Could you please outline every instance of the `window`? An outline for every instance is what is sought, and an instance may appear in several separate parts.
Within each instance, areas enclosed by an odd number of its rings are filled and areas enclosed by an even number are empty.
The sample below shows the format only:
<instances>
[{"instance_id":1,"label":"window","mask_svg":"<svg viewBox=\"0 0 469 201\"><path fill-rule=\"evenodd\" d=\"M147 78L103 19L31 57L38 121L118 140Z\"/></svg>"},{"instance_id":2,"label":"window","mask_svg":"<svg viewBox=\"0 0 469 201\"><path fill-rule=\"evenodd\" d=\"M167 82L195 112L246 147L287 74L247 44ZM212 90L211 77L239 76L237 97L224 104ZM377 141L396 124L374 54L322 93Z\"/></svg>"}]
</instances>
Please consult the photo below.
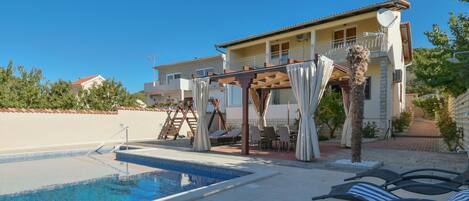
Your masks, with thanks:
<instances>
[{"instance_id":1,"label":"window","mask_svg":"<svg viewBox=\"0 0 469 201\"><path fill-rule=\"evenodd\" d=\"M285 64L288 62L289 50L289 42L282 42L280 43L272 44L270 48L271 62L274 64Z\"/></svg>"},{"instance_id":2,"label":"window","mask_svg":"<svg viewBox=\"0 0 469 201\"><path fill-rule=\"evenodd\" d=\"M344 47L344 45L351 45L355 43L356 41L356 29L354 26L353 28L349 28L335 31L333 35L333 47L336 48Z\"/></svg>"},{"instance_id":3,"label":"window","mask_svg":"<svg viewBox=\"0 0 469 201\"><path fill-rule=\"evenodd\" d=\"M272 95L271 96L272 105L276 105L280 104L280 91L277 89L273 89L275 90L271 90Z\"/></svg>"},{"instance_id":4,"label":"window","mask_svg":"<svg viewBox=\"0 0 469 201\"><path fill-rule=\"evenodd\" d=\"M209 73L213 73L214 72L214 68L210 67L212 68L197 69L196 72L196 76L199 77L203 77L208 76Z\"/></svg>"},{"instance_id":5,"label":"window","mask_svg":"<svg viewBox=\"0 0 469 201\"><path fill-rule=\"evenodd\" d=\"M365 96L365 100L370 100L371 98L371 77L367 77L366 79L364 92Z\"/></svg>"},{"instance_id":6,"label":"window","mask_svg":"<svg viewBox=\"0 0 469 201\"><path fill-rule=\"evenodd\" d=\"M173 80L182 78L181 77L181 73L170 73L172 74L167 74L166 77L166 84L170 84L172 81Z\"/></svg>"},{"instance_id":7,"label":"window","mask_svg":"<svg viewBox=\"0 0 469 201\"><path fill-rule=\"evenodd\" d=\"M228 105L232 107L235 106L241 106L242 92L241 88L236 86L229 85L227 89L228 89Z\"/></svg>"}]
</instances>

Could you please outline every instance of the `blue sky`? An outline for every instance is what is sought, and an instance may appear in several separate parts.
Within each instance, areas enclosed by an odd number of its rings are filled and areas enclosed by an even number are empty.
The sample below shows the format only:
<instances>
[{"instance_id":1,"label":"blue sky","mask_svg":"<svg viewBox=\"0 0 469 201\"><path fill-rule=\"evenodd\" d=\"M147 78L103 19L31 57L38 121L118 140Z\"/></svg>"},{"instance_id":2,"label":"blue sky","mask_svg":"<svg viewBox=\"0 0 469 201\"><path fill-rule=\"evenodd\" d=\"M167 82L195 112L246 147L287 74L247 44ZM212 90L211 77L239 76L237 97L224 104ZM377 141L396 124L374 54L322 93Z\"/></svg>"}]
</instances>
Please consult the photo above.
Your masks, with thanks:
<instances>
[{"instance_id":1,"label":"blue sky","mask_svg":"<svg viewBox=\"0 0 469 201\"><path fill-rule=\"evenodd\" d=\"M214 0L168 0L164 1L148 0L133 1L129 0L82 0L78 1L68 0L47 0L35 1L16 0L14 1L1 1L0 24L0 65L6 65L10 59L29 68L36 67L42 69L46 78L52 81L59 79L70 80L89 75L100 74L107 78L114 78L123 82L132 93L143 89L143 83L153 80L152 63L146 58L150 55L156 55L157 64L169 63L177 61L216 54L214 44L274 29L381 1L371 0L267 0L263 1L245 0L228 1ZM403 12L403 20L412 22L413 47L426 47L431 46L422 33L431 29L432 23L446 26L449 12L468 12L469 6L453 0L413 0L411 9Z\"/></svg>"}]
</instances>

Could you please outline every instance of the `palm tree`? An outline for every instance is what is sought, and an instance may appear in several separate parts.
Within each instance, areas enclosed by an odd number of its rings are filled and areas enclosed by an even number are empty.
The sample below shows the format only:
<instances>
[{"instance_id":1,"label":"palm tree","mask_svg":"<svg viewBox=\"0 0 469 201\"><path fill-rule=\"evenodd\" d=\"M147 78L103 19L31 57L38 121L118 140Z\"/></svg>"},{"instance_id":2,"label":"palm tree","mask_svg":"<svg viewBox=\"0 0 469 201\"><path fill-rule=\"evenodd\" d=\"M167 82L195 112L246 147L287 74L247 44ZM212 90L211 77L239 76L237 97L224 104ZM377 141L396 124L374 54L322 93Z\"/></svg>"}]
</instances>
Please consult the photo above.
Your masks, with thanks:
<instances>
[{"instance_id":1,"label":"palm tree","mask_svg":"<svg viewBox=\"0 0 469 201\"><path fill-rule=\"evenodd\" d=\"M366 79L365 74L367 70L369 58L369 50L362 46L358 45L354 45L348 49L347 59L350 65L352 73L350 81L351 91L351 100L352 128L351 151L352 149L352 162L361 162L361 154L362 134L364 106L364 91Z\"/></svg>"}]
</instances>

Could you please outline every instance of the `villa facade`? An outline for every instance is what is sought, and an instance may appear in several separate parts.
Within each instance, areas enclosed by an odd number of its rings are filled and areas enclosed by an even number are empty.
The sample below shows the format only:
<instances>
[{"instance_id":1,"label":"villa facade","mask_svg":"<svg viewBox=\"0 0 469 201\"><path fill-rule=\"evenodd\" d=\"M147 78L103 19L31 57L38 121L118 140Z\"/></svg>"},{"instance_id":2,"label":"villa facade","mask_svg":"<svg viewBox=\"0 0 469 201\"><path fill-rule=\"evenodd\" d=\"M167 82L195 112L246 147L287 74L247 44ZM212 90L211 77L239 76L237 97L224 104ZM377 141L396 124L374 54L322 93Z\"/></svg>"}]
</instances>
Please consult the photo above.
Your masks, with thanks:
<instances>
[{"instance_id":1,"label":"villa facade","mask_svg":"<svg viewBox=\"0 0 469 201\"><path fill-rule=\"evenodd\" d=\"M405 110L406 64L410 62L411 58L410 23L401 23L401 11L409 7L407 1L390 1L357 9L295 25L229 42L218 44L217 48L224 48L226 52L225 68L229 70L242 70L245 65L254 68L262 68L290 63L312 60L315 54L324 55L334 60L336 64L347 66L346 55L347 48L354 44L362 45L370 50L370 60L367 73L367 83L365 91L366 98L365 103L365 122L375 122L383 135L391 128L392 117L397 116ZM277 89L272 92L271 104L266 115L268 125L294 123L292 119L296 117L296 101L291 89ZM234 86L228 86L226 90L226 105L227 121L231 124L241 124L241 88ZM381 26L377 18L380 9L387 9L392 11L394 18L392 24L386 27ZM256 114L251 106L249 115L251 123L256 124Z\"/></svg>"},{"instance_id":2,"label":"villa facade","mask_svg":"<svg viewBox=\"0 0 469 201\"><path fill-rule=\"evenodd\" d=\"M375 122L383 135L390 130L393 117L399 116L405 109L406 71L406 66L411 62L412 52L409 22L401 22L401 11L411 6L405 1L388 1L321 18L260 34L216 45L218 48L225 49L225 54L162 65L155 68L159 73L157 80L145 84L144 89L148 105L167 102L173 102L192 96L191 89L191 83L192 75L199 76L205 76L209 73L221 74L227 71L236 71L241 70L246 66L253 68L262 68L290 63L312 60L316 54L324 55L334 60L336 64L347 66L346 55L347 48L356 43L370 49L370 60L367 73L367 81L365 89L365 122ZM298 117L296 100L290 88L272 90L272 96L266 116L268 125L277 125L294 124L294 119ZM222 99L222 111L226 112L227 123L236 127L241 124L241 88L234 86L220 86L216 83L212 83L210 90L210 97ZM378 21L378 13L383 9L391 10L395 17L389 26L383 27ZM257 116L251 104L249 115L250 123L257 124Z\"/></svg>"}]
</instances>

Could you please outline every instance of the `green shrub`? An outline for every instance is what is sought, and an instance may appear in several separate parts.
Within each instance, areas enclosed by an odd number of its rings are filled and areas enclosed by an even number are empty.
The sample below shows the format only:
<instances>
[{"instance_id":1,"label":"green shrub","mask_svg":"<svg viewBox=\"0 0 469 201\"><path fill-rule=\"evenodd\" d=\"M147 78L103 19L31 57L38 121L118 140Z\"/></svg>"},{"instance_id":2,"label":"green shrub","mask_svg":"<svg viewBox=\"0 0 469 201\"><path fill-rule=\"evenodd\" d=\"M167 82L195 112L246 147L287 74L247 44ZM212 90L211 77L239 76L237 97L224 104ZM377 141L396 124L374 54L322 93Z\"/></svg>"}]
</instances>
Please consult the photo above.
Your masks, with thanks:
<instances>
[{"instance_id":1,"label":"green shrub","mask_svg":"<svg viewBox=\"0 0 469 201\"><path fill-rule=\"evenodd\" d=\"M392 125L395 132L402 132L407 128L410 126L411 118L412 118L412 114L411 113L406 111L407 112L402 112L399 117L394 117L392 121Z\"/></svg>"},{"instance_id":2,"label":"green shrub","mask_svg":"<svg viewBox=\"0 0 469 201\"><path fill-rule=\"evenodd\" d=\"M437 110L438 118L437 125L439 128L442 137L444 142L447 146L449 151L456 151L457 148L459 144L462 137L462 129L458 129L456 122L453 119L449 114L447 107L447 103L445 101L441 101L440 107Z\"/></svg>"},{"instance_id":3,"label":"green shrub","mask_svg":"<svg viewBox=\"0 0 469 201\"><path fill-rule=\"evenodd\" d=\"M321 141L325 141L329 140L329 137L322 135L318 135L318 140Z\"/></svg>"},{"instance_id":4,"label":"green shrub","mask_svg":"<svg viewBox=\"0 0 469 201\"><path fill-rule=\"evenodd\" d=\"M342 125L345 120L346 116L344 110L342 97L340 93L329 88L325 92L317 109L315 117L316 117L315 121L323 125L327 126L329 133L329 138L335 138L335 131Z\"/></svg>"},{"instance_id":5,"label":"green shrub","mask_svg":"<svg viewBox=\"0 0 469 201\"><path fill-rule=\"evenodd\" d=\"M363 128L362 131L363 132L362 134L364 138L375 138L378 131L378 130L377 126L375 122L367 122Z\"/></svg>"}]
</instances>

